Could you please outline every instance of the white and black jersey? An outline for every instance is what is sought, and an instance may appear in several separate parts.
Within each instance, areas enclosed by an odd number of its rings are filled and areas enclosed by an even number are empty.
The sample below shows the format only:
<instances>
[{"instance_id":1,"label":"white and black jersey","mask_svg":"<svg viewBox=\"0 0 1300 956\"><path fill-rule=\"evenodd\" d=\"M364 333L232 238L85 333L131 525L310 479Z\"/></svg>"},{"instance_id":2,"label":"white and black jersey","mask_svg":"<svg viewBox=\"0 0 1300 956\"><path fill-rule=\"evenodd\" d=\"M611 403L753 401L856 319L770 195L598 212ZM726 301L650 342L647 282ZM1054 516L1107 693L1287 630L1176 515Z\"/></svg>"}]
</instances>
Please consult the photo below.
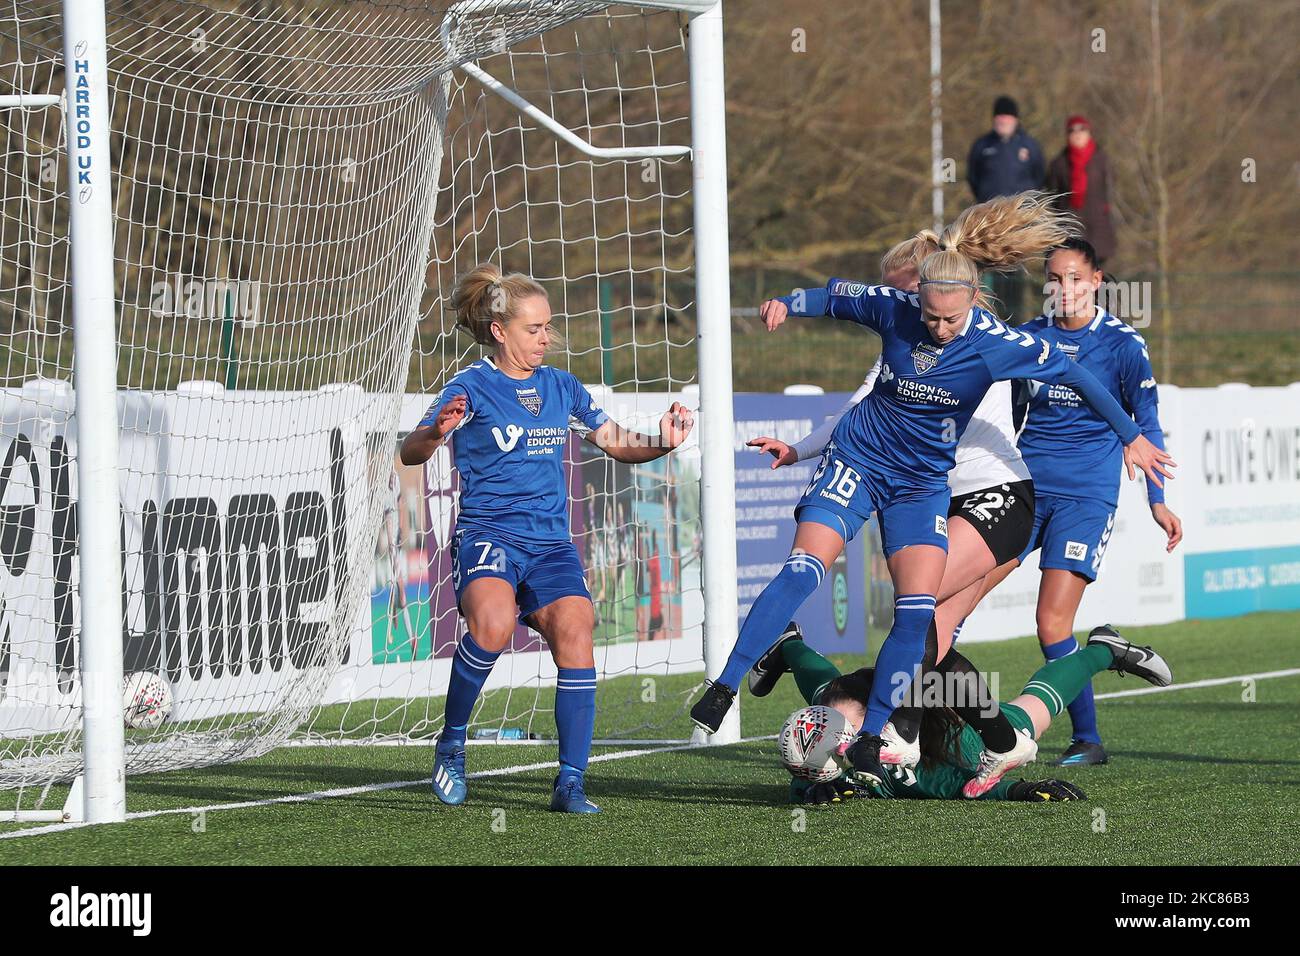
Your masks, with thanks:
<instances>
[{"instance_id":1,"label":"white and black jersey","mask_svg":"<svg viewBox=\"0 0 1300 956\"><path fill-rule=\"evenodd\" d=\"M949 473L948 484L953 497L981 489L1028 480L1032 477L1016 446L1016 433L1012 413L1012 389L1010 381L998 381L992 385L976 409L956 448L955 465ZM820 457L841 417L870 393L881 371L882 359L878 359L861 385L839 412L793 446L799 461Z\"/></svg>"}]
</instances>

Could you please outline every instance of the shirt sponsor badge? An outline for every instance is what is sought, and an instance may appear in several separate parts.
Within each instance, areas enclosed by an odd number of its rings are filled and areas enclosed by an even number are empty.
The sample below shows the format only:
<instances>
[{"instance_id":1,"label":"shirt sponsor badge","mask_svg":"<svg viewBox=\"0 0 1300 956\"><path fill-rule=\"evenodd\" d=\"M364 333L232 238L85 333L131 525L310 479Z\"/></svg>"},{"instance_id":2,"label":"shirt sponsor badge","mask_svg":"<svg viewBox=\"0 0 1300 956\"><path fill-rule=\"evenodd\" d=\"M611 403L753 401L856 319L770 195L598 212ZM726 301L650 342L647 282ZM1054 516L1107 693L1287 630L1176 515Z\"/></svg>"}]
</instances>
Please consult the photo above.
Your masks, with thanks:
<instances>
[{"instance_id":1,"label":"shirt sponsor badge","mask_svg":"<svg viewBox=\"0 0 1300 956\"><path fill-rule=\"evenodd\" d=\"M542 404L542 400L540 395L535 387L531 387L527 389L516 389L517 397L522 406L531 413L535 417L539 415Z\"/></svg>"},{"instance_id":2,"label":"shirt sponsor badge","mask_svg":"<svg viewBox=\"0 0 1300 956\"><path fill-rule=\"evenodd\" d=\"M926 343L919 343L911 353L918 376L923 374L935 366L943 349Z\"/></svg>"}]
</instances>

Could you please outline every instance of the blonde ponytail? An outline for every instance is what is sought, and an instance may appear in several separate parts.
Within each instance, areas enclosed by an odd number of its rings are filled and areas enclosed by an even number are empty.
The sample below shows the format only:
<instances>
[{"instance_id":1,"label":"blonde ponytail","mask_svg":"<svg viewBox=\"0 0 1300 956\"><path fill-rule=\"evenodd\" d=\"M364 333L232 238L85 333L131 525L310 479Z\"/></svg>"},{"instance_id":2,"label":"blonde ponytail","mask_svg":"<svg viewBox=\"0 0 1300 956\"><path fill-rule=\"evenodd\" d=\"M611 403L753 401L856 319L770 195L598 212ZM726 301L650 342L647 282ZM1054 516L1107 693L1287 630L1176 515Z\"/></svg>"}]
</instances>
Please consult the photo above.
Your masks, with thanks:
<instances>
[{"instance_id":1,"label":"blonde ponytail","mask_svg":"<svg viewBox=\"0 0 1300 956\"><path fill-rule=\"evenodd\" d=\"M535 279L521 273L503 274L497 266L490 264L479 264L459 280L450 302L456 316L456 325L468 331L479 345L497 345L490 329L493 322L506 322L514 317L522 300L535 295L546 297L546 291Z\"/></svg>"},{"instance_id":2,"label":"blonde ponytail","mask_svg":"<svg viewBox=\"0 0 1300 956\"><path fill-rule=\"evenodd\" d=\"M1030 191L1011 196L996 198L967 208L940 235L925 229L913 241L933 242L937 249L921 261L919 272L922 286L930 284L968 287L976 297L976 303L984 308L987 300L980 287L980 269L1008 270L1042 255L1079 232L1078 219L1052 205L1050 193Z\"/></svg>"}]
</instances>

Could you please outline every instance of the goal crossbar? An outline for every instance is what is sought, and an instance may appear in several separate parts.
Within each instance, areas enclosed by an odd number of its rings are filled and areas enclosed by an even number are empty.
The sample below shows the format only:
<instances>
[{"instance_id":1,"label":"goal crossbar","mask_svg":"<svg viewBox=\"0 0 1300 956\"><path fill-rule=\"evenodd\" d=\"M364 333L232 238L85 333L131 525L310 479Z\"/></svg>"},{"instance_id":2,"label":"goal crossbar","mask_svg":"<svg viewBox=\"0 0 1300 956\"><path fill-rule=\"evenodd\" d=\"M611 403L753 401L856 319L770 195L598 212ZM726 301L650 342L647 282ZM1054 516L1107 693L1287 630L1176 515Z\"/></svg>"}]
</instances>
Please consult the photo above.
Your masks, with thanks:
<instances>
[{"instance_id":1,"label":"goal crossbar","mask_svg":"<svg viewBox=\"0 0 1300 956\"><path fill-rule=\"evenodd\" d=\"M509 103L521 113L586 155L596 159L638 159L689 156L691 151L689 146L597 147L583 139L548 113L532 104L515 90L498 80L471 59L456 64L457 69L476 80L492 93ZM463 18L472 15L481 15L521 5L517 0L504 0L486 5L479 0L468 0L463 4L453 6L441 22L440 31L446 49L454 50L456 46L456 28ZM686 10L701 6L695 3L652 3L643 5Z\"/></svg>"}]
</instances>

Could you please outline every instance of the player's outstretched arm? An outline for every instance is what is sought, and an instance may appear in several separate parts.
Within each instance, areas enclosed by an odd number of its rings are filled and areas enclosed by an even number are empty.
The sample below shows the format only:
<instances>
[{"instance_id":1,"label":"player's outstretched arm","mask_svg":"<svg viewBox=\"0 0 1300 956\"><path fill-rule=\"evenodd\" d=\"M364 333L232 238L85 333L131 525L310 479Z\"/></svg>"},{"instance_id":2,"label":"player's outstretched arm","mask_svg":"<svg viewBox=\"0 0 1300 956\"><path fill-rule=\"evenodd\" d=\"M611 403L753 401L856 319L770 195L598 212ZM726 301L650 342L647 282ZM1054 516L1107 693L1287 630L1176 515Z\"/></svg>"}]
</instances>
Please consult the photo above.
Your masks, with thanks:
<instances>
[{"instance_id":1,"label":"player's outstretched arm","mask_svg":"<svg viewBox=\"0 0 1300 956\"><path fill-rule=\"evenodd\" d=\"M1143 471L1150 483L1163 487L1162 478L1174 478L1170 468L1176 467L1176 463L1168 453L1156 446L1144 436L1140 435L1124 447L1124 459L1129 480L1135 480L1137 470Z\"/></svg>"},{"instance_id":2,"label":"player's outstretched arm","mask_svg":"<svg viewBox=\"0 0 1300 956\"><path fill-rule=\"evenodd\" d=\"M400 459L404 465L418 465L427 461L447 438L464 420L468 405L466 397L462 394L453 397L439 410L431 422L427 418L406 436L400 448Z\"/></svg>"},{"instance_id":3,"label":"player's outstretched arm","mask_svg":"<svg viewBox=\"0 0 1300 956\"><path fill-rule=\"evenodd\" d=\"M915 303L916 296L887 286L875 286L850 280L832 279L824 288L796 289L792 293L765 301L760 308L760 316L769 332L775 331L790 315L807 317L816 316L828 316L866 326L879 334L891 327L899 310L909 308L919 311Z\"/></svg>"},{"instance_id":4,"label":"player's outstretched arm","mask_svg":"<svg viewBox=\"0 0 1300 956\"><path fill-rule=\"evenodd\" d=\"M817 457L823 452L840 420L871 391L882 367L882 359L878 358L864 382L839 411L802 439L792 445L771 436L761 436L748 441L746 445L773 456L772 469ZM760 312L769 331L773 331L783 323L788 314L805 314L790 310L796 303L801 290L788 297L782 297L764 302ZM829 307L830 298L826 296L826 302Z\"/></svg>"},{"instance_id":5,"label":"player's outstretched arm","mask_svg":"<svg viewBox=\"0 0 1300 956\"><path fill-rule=\"evenodd\" d=\"M801 459L795 446L790 445L778 439L768 436L761 436L747 441L747 446L755 449L760 452L767 453L773 456L772 469L793 464ZM838 417L830 420L832 425L838 421Z\"/></svg>"},{"instance_id":6,"label":"player's outstretched arm","mask_svg":"<svg viewBox=\"0 0 1300 956\"><path fill-rule=\"evenodd\" d=\"M793 444L768 436L761 436L747 441L747 446L773 456L772 469L819 457L823 452L840 420L869 392L881 367L879 359L864 383L839 410L806 436Z\"/></svg>"},{"instance_id":7,"label":"player's outstretched arm","mask_svg":"<svg viewBox=\"0 0 1300 956\"><path fill-rule=\"evenodd\" d=\"M1164 431L1159 419L1157 384L1144 341L1134 332L1129 336L1124 336L1119 359L1119 380L1122 400L1146 438L1159 449L1165 450ZM1164 501L1163 487L1148 480L1148 501L1153 506Z\"/></svg>"},{"instance_id":8,"label":"player's outstretched arm","mask_svg":"<svg viewBox=\"0 0 1300 956\"><path fill-rule=\"evenodd\" d=\"M773 437L763 436L747 441L748 446L773 456L772 469L819 457L829 442L840 420L869 394L882 369L883 359L879 357L862 384L837 412L802 439L791 445Z\"/></svg>"},{"instance_id":9,"label":"player's outstretched arm","mask_svg":"<svg viewBox=\"0 0 1300 956\"><path fill-rule=\"evenodd\" d=\"M1140 427L1124 410L1105 387L1088 370L1064 357L1062 353L1054 353L1062 357L1063 371L1054 380L1072 388L1109 424L1124 444L1124 459L1130 481L1135 478L1135 469L1140 469L1157 488L1163 488L1162 479L1174 477L1170 469L1177 464L1170 455L1140 432Z\"/></svg>"},{"instance_id":10,"label":"player's outstretched arm","mask_svg":"<svg viewBox=\"0 0 1300 956\"><path fill-rule=\"evenodd\" d=\"M1124 445L1124 459L1130 480L1134 477L1136 468L1144 472L1153 484L1162 488L1162 478L1173 478L1169 469L1177 465L1171 456L1142 435L1140 427L1095 376L1061 352L1052 350L1048 342L1036 339L1027 333L1008 330L997 324L1002 333L985 338L980 352L993 379L998 380L1024 378L1071 387L1110 426Z\"/></svg>"},{"instance_id":11,"label":"player's outstretched arm","mask_svg":"<svg viewBox=\"0 0 1300 956\"><path fill-rule=\"evenodd\" d=\"M658 459L681 445L691 432L694 422L694 411L678 402L674 402L661 418L659 436L653 436L623 428L610 418L584 438L618 461L631 464L642 463Z\"/></svg>"},{"instance_id":12,"label":"player's outstretched arm","mask_svg":"<svg viewBox=\"0 0 1300 956\"><path fill-rule=\"evenodd\" d=\"M1181 519L1162 502L1151 503L1150 508L1153 518L1159 527L1166 533L1167 539L1166 547L1167 553L1172 552L1181 541L1183 536L1183 528Z\"/></svg>"},{"instance_id":13,"label":"player's outstretched arm","mask_svg":"<svg viewBox=\"0 0 1300 956\"><path fill-rule=\"evenodd\" d=\"M1155 522L1166 534L1166 551L1172 553L1183 537L1182 523L1178 516L1168 508L1164 500L1164 489L1148 479L1148 499L1152 516ZM1134 409L1133 417L1142 430L1142 434L1156 447L1164 452L1163 429L1159 421L1156 402L1152 399L1139 404L1130 398L1130 404ZM1126 382L1126 392L1130 395L1135 391L1141 396L1149 386L1154 399L1154 375L1151 374L1135 387ZM1145 368L1149 371L1149 363L1144 360ZM1134 476L1130 467L1130 478ZM1140 369L1136 374L1143 374Z\"/></svg>"}]
</instances>

